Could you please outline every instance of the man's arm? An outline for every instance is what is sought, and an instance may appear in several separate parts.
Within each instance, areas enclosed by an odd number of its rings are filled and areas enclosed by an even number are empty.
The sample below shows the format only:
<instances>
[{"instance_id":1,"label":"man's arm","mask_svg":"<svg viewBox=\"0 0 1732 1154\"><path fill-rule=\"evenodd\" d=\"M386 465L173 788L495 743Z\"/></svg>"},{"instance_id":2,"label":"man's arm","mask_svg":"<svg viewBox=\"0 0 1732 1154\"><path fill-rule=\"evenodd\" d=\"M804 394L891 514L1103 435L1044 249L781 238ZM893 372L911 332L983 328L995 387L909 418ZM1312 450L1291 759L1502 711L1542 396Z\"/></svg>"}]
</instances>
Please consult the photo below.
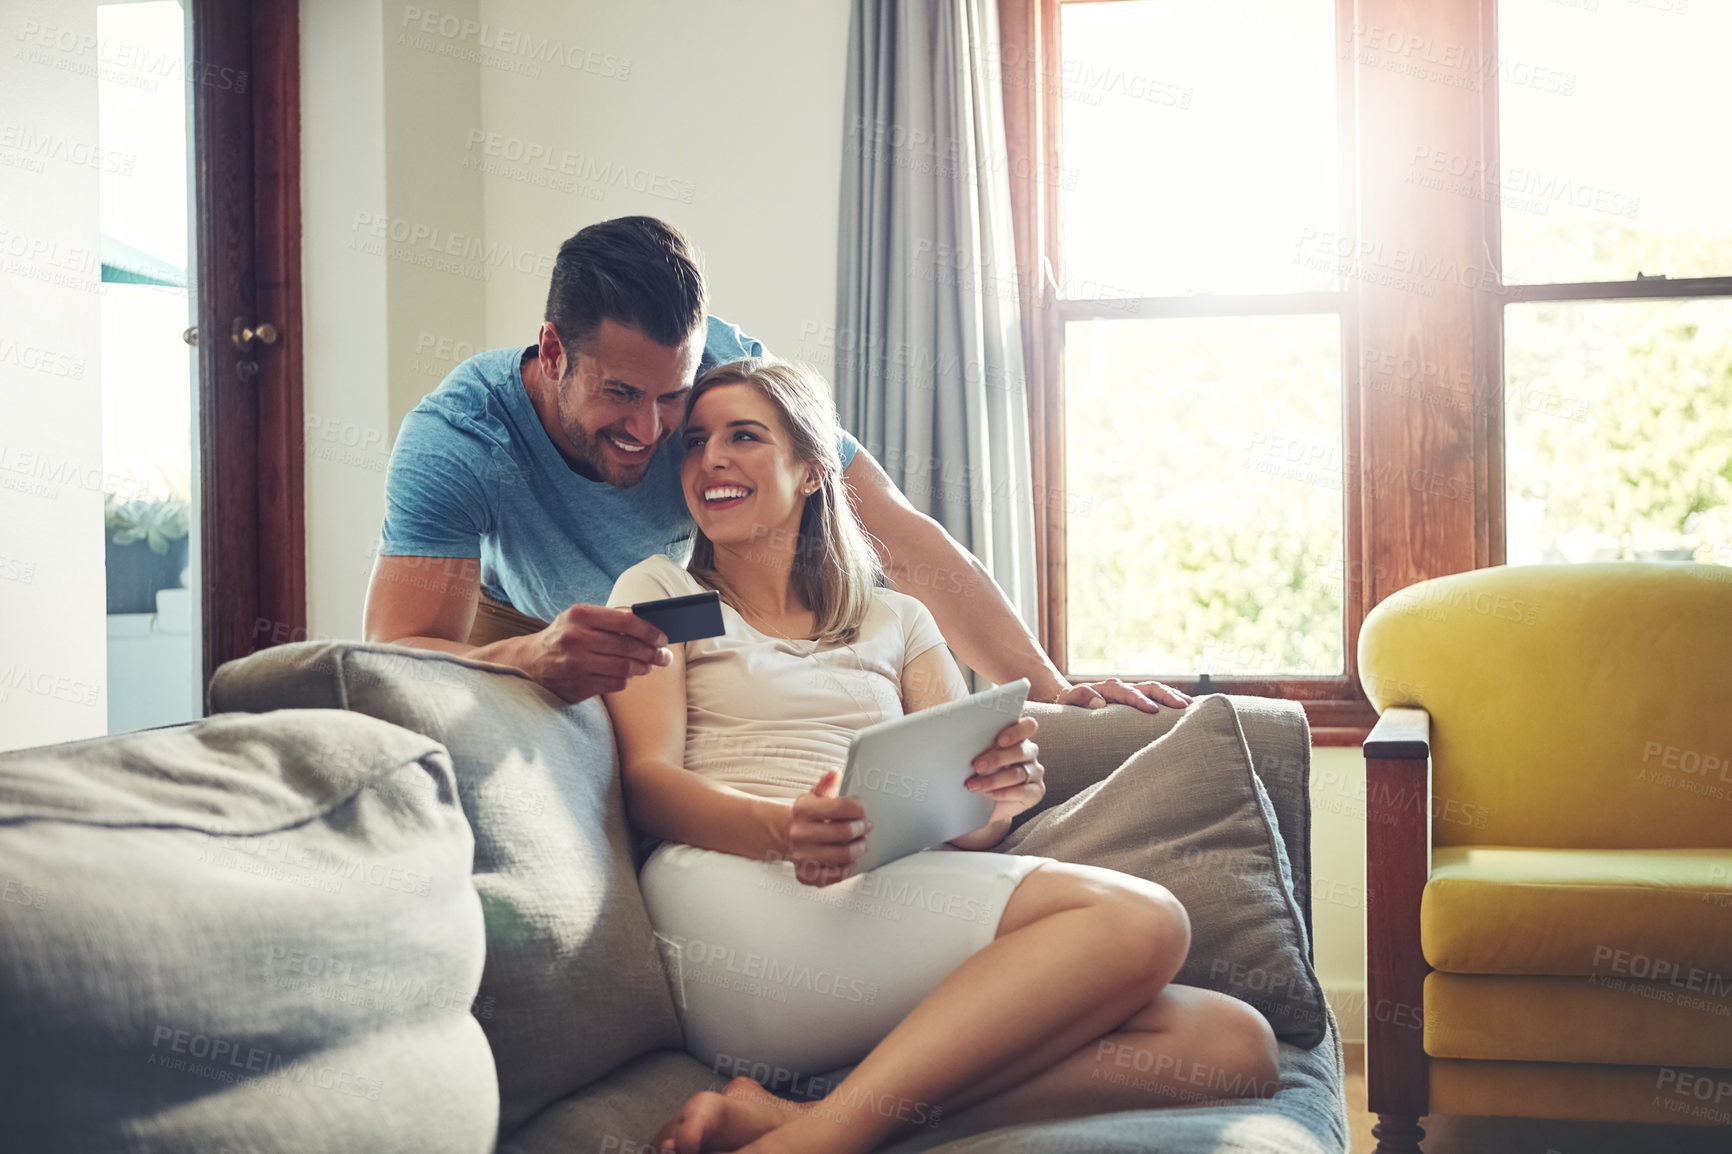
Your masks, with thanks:
<instances>
[{"instance_id":1,"label":"man's arm","mask_svg":"<svg viewBox=\"0 0 1732 1154\"><path fill-rule=\"evenodd\" d=\"M479 597L479 558L460 558L380 555L376 560L366 596L363 630L366 640L436 650L520 668L524 638L512 638L481 647L469 646L464 640L471 633Z\"/></svg>"},{"instance_id":2,"label":"man's arm","mask_svg":"<svg viewBox=\"0 0 1732 1154\"><path fill-rule=\"evenodd\" d=\"M393 447L386 478L384 524L364 606L363 631L367 640L439 650L482 659L466 642L475 617L479 592L481 540L492 519L489 485L482 479L496 475L496 446L453 422L441 408L419 407L405 415ZM507 646L497 657L506 657L515 646Z\"/></svg>"},{"instance_id":3,"label":"man's arm","mask_svg":"<svg viewBox=\"0 0 1732 1154\"><path fill-rule=\"evenodd\" d=\"M380 549L369 584L363 622L366 640L430 649L518 668L570 704L622 686L625 680L669 659L661 632L625 610L574 604L539 632L478 647L467 644L479 600L481 539L491 524L487 479L511 465L494 460L494 447L455 427L440 412L417 409L406 415L393 450L386 482L386 515Z\"/></svg>"},{"instance_id":4,"label":"man's arm","mask_svg":"<svg viewBox=\"0 0 1732 1154\"><path fill-rule=\"evenodd\" d=\"M1156 682L1128 684L1116 679L1100 683L1072 685L1050 660L985 567L933 519L915 509L862 444L843 474L854 508L898 590L916 598L929 609L949 645L966 664L999 684L1025 676L1031 681L1030 700L1092 706L1121 701L1151 712L1165 704L1181 708L1190 698Z\"/></svg>"},{"instance_id":5,"label":"man's arm","mask_svg":"<svg viewBox=\"0 0 1732 1154\"><path fill-rule=\"evenodd\" d=\"M468 658L517 668L570 704L623 688L629 680L673 659L662 632L626 609L579 604L562 611L543 631L475 647L464 642L472 626L479 594L479 561L475 559L380 555L370 582L364 618L366 640L444 651Z\"/></svg>"}]
</instances>

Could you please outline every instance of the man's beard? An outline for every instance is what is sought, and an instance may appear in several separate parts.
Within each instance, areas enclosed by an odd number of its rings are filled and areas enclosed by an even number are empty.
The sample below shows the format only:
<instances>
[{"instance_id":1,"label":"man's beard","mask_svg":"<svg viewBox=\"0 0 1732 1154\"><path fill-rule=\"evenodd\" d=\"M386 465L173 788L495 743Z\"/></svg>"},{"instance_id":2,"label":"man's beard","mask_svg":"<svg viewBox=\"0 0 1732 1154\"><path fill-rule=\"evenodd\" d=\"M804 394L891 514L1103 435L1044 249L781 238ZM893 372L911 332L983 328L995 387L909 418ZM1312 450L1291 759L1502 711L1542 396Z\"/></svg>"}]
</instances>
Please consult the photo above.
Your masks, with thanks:
<instances>
[{"instance_id":1,"label":"man's beard","mask_svg":"<svg viewBox=\"0 0 1732 1154\"><path fill-rule=\"evenodd\" d=\"M577 461L597 478L617 488L628 489L636 486L646 477L649 461L660 449L659 445L647 448L642 455L644 463L635 469L624 468L610 455L608 447L604 445L602 433L591 433L576 422L564 423L564 432L578 454Z\"/></svg>"}]
</instances>

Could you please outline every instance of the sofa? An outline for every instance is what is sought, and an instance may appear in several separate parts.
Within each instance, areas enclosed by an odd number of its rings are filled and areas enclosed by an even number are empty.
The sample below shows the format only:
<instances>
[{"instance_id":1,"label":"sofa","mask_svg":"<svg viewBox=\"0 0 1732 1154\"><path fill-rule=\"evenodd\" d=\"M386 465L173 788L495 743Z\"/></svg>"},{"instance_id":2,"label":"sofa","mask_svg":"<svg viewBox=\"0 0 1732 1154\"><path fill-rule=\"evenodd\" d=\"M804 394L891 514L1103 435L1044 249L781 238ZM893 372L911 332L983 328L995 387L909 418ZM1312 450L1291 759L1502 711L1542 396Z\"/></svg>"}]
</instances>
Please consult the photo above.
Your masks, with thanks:
<instances>
[{"instance_id":1,"label":"sofa","mask_svg":"<svg viewBox=\"0 0 1732 1154\"><path fill-rule=\"evenodd\" d=\"M685 1054L667 972L635 883L643 846L624 816L612 731L599 699L568 706L517 671L424 651L364 643L310 642L268 649L219 669L209 689L210 717L184 726L0 755L0 966L0 1080L0 1109L29 1150L636 1152L691 1094L730 1080ZM1313 995L1310 1014L1281 1019L1305 1044L1282 1044L1280 1090L1271 1098L1098 1115L973 1133L941 1119L883 1147L895 1151L1327 1153L1347 1148L1340 1039L1329 1008ZM1275 885L1299 917L1293 936L1309 974L1309 744L1297 705L1249 701L1203 709L1239 733L1256 770L1255 794L1279 836L1265 839L1279 870L1245 871L1245 884ZM1032 838L1046 810L1083 815L1135 786L1114 771L1136 751L1179 738L1181 714L1033 705L1050 794L1006 839ZM1268 969L1222 957L1208 967L1230 981ZM1196 877L1227 872L1196 849ZM1063 836L1087 836L1080 819Z\"/></svg>"},{"instance_id":2,"label":"sofa","mask_svg":"<svg viewBox=\"0 0 1732 1154\"><path fill-rule=\"evenodd\" d=\"M1417 1151L1426 1114L1506 1116L1639 1123L1732 1125L1732 575L1724 566L1628 563L1494 567L1418 583L1383 601L1364 621L1358 655L1364 690L1383 715L1366 743L1368 1003L1393 1008L1368 1022L1368 1096L1381 1152Z\"/></svg>"}]
</instances>

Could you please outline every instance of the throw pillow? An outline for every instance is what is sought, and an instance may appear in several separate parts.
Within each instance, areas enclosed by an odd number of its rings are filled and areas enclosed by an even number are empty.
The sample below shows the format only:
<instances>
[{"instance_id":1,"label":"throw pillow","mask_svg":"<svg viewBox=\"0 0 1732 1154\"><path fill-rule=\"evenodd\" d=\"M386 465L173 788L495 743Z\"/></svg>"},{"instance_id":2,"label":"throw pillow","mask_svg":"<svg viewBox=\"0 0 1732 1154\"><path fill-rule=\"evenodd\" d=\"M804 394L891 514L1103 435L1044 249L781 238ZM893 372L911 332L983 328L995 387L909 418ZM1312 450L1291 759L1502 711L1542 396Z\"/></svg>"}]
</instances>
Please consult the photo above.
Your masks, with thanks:
<instances>
[{"instance_id":1,"label":"throw pillow","mask_svg":"<svg viewBox=\"0 0 1732 1154\"><path fill-rule=\"evenodd\" d=\"M1222 696L1207 696L1180 712L1169 730L1103 778L1012 831L997 849L1110 868L1167 886L1187 908L1193 930L1190 954L1175 981L1229 993L1258 1008L1283 1040L1311 1048L1325 1036L1329 1013L1310 961L1308 936L1292 890L1292 872L1269 797L1255 773L1234 702ZM1062 760L1062 747L1055 745L1052 760Z\"/></svg>"},{"instance_id":2,"label":"throw pillow","mask_svg":"<svg viewBox=\"0 0 1732 1154\"><path fill-rule=\"evenodd\" d=\"M221 716L182 726L0 755L0 1113L6 1150L109 1151L490 1151L496 1133L498 1101L491 1054L472 1012L485 949L480 904L469 874L472 846L447 755L433 740L366 717L286 710L268 717Z\"/></svg>"}]
</instances>

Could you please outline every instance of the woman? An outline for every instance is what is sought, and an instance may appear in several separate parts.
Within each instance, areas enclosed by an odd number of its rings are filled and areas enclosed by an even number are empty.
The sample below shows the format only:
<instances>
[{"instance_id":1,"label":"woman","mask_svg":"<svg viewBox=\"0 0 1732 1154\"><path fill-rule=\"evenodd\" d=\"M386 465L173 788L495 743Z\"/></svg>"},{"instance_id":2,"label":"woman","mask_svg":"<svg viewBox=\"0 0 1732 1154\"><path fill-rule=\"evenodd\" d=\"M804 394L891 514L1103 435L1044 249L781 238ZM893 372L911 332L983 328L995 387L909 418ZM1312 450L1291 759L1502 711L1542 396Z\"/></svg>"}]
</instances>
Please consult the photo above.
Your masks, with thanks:
<instances>
[{"instance_id":1,"label":"woman","mask_svg":"<svg viewBox=\"0 0 1732 1154\"><path fill-rule=\"evenodd\" d=\"M1274 1093L1276 1050L1271 1029L1250 1006L1221 994L1169 984L1189 950L1187 914L1166 888L1113 870L989 851L1045 792L1031 718L1018 718L974 763L969 787L994 799L990 823L960 839L859 875L851 866L872 835L858 800L836 794L850 736L864 725L967 695L930 613L912 596L878 587L879 562L842 493L835 413L822 378L793 363L748 360L711 370L688 396L681 483L698 530L686 569L658 554L624 572L609 597L612 606L715 588L722 593L726 635L671 647L672 659L605 697L619 744L625 801L634 825L656 840L639 880L668 968L689 1052L715 1070L738 1074L721 1093L698 1093L655 1139L666 1150L866 1152L903 1130L960 1114L982 1127L1198 1100L1198 1085ZM833 1086L820 1075L859 1063ZM819 1101L795 1102L764 1091L769 1087Z\"/></svg>"}]
</instances>

